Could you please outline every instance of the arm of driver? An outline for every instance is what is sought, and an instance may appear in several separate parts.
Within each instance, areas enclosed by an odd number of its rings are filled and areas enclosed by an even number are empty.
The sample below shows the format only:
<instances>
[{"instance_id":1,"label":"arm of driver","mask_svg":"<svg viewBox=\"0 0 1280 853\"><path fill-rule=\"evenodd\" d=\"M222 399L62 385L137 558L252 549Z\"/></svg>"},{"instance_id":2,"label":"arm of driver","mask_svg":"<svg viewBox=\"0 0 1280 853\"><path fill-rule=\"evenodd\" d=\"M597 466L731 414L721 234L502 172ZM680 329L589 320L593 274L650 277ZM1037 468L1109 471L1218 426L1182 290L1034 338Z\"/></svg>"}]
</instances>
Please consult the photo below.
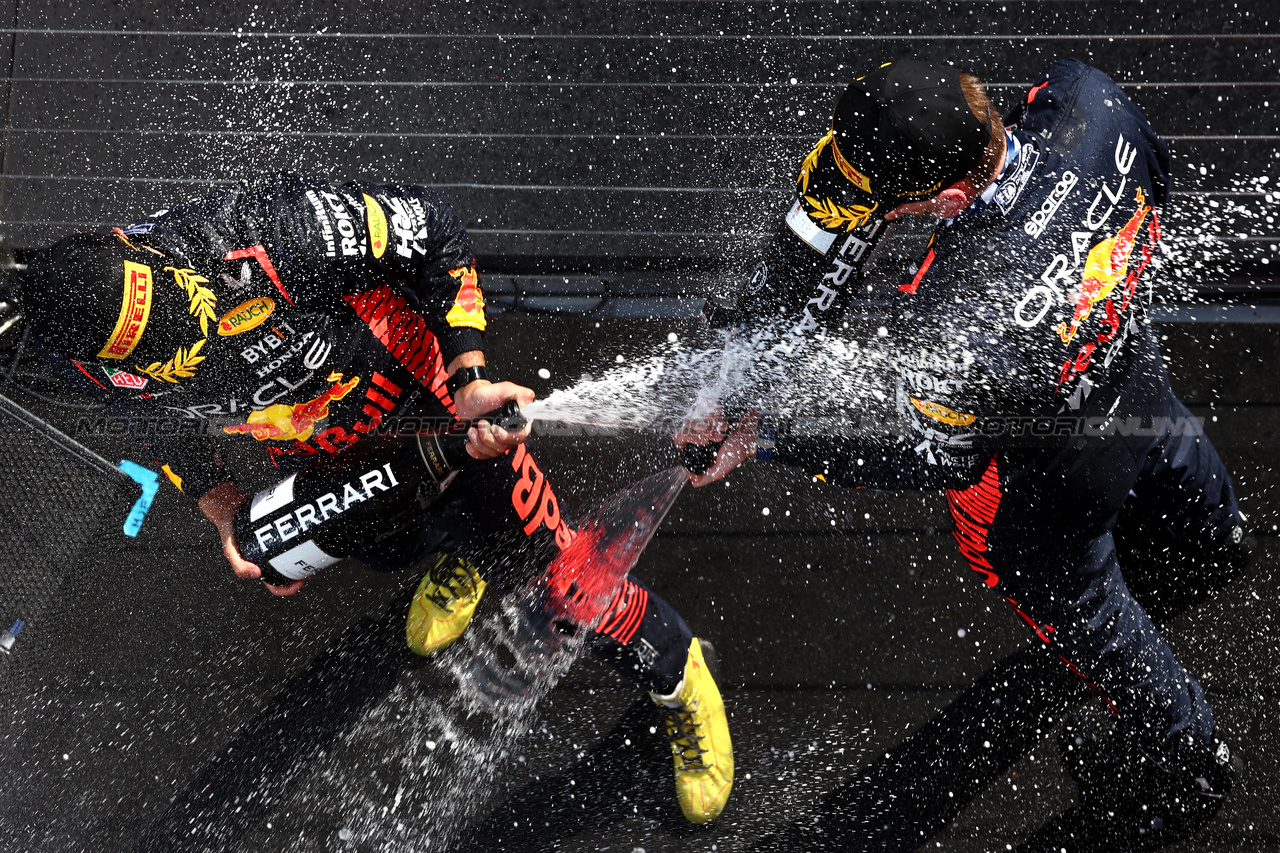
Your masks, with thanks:
<instances>
[{"instance_id":1,"label":"arm of driver","mask_svg":"<svg viewBox=\"0 0 1280 853\"><path fill-rule=\"evenodd\" d=\"M491 383L485 380L476 380L460 388L454 396L456 414L459 419L473 420L513 400L522 408L533 402L536 395L531 389L509 382ZM477 459L487 459L501 455L527 439L531 433L531 423L518 431L510 432L485 420L469 429L467 453ZM447 369L450 375L462 367L484 366L484 353L477 350L462 353L451 362Z\"/></svg>"},{"instance_id":2,"label":"arm of driver","mask_svg":"<svg viewBox=\"0 0 1280 853\"><path fill-rule=\"evenodd\" d=\"M217 528L222 545L223 552L237 577L244 579L259 579L262 573L259 566L246 560L240 554L234 537L234 519L237 508L248 498L234 482L220 484L206 493L197 502L199 509L212 524ZM283 586L263 585L273 594L279 596L292 595L301 589L306 580L298 580Z\"/></svg>"},{"instance_id":3,"label":"arm of driver","mask_svg":"<svg viewBox=\"0 0 1280 853\"><path fill-rule=\"evenodd\" d=\"M702 417L691 417L685 421L673 437L673 441L676 446L682 448L689 444L701 446L711 443L723 441L729 430L729 426L721 408L717 407L714 411Z\"/></svg>"}]
</instances>

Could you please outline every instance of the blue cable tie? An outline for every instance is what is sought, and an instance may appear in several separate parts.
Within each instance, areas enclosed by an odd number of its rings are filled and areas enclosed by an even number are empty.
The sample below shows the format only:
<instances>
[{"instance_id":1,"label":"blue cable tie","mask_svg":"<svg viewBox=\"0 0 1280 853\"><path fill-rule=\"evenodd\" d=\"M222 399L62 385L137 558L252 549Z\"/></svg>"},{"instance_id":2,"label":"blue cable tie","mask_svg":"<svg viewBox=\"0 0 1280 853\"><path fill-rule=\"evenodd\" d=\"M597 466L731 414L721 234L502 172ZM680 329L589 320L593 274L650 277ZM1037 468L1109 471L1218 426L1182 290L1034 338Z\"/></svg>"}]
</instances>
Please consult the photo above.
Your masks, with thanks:
<instances>
[{"instance_id":1,"label":"blue cable tie","mask_svg":"<svg viewBox=\"0 0 1280 853\"><path fill-rule=\"evenodd\" d=\"M120 470L141 486L142 493L131 509L123 525L123 531L127 536L136 537L139 533L159 487L159 474L129 460L123 460L119 466Z\"/></svg>"},{"instance_id":2,"label":"blue cable tie","mask_svg":"<svg viewBox=\"0 0 1280 853\"><path fill-rule=\"evenodd\" d=\"M18 619L8 631L0 633L0 652L7 654L11 654L16 641L17 636L25 626L24 620Z\"/></svg>"},{"instance_id":3,"label":"blue cable tie","mask_svg":"<svg viewBox=\"0 0 1280 853\"><path fill-rule=\"evenodd\" d=\"M771 461L776 444L776 427L771 416L766 415L761 417L761 424L756 444L756 451L755 458L760 461Z\"/></svg>"}]
</instances>

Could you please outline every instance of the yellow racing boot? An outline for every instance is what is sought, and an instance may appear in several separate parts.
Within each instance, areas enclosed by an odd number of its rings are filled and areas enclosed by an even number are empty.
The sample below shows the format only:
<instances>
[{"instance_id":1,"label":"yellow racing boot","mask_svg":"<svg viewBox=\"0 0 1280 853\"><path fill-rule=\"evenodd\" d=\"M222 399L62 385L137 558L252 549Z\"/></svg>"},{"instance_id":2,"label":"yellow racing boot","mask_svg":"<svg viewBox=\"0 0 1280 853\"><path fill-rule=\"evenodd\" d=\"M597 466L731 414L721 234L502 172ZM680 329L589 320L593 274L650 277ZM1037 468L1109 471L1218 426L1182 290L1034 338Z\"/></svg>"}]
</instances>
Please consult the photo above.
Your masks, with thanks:
<instances>
[{"instance_id":1,"label":"yellow racing boot","mask_svg":"<svg viewBox=\"0 0 1280 853\"><path fill-rule=\"evenodd\" d=\"M734 764L731 741L722 697L706 665L698 639L694 637L690 646L683 680L670 696L651 695L667 717L666 727L673 754L677 796L684 815L691 822L701 824L715 819L723 810L733 784Z\"/></svg>"},{"instance_id":2,"label":"yellow racing boot","mask_svg":"<svg viewBox=\"0 0 1280 853\"><path fill-rule=\"evenodd\" d=\"M406 640L409 648L419 655L427 656L443 650L456 641L466 629L487 585L472 565L465 560L441 553L437 555L419 584L409 608L406 625Z\"/></svg>"}]
</instances>

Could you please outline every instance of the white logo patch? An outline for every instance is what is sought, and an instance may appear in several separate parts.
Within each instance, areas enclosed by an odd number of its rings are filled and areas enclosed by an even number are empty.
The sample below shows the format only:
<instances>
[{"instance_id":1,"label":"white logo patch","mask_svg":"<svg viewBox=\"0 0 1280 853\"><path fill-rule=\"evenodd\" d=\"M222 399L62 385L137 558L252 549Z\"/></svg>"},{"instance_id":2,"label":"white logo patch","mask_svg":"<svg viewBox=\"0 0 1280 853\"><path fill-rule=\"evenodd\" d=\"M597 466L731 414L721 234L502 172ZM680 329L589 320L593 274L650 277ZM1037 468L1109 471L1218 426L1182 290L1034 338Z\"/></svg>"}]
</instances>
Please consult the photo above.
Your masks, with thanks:
<instances>
[{"instance_id":1,"label":"white logo patch","mask_svg":"<svg viewBox=\"0 0 1280 853\"><path fill-rule=\"evenodd\" d=\"M1041 207L1024 226L1024 230L1029 236L1036 238L1040 237L1064 200L1068 197L1079 181L1078 175L1068 169L1063 175Z\"/></svg>"}]
</instances>

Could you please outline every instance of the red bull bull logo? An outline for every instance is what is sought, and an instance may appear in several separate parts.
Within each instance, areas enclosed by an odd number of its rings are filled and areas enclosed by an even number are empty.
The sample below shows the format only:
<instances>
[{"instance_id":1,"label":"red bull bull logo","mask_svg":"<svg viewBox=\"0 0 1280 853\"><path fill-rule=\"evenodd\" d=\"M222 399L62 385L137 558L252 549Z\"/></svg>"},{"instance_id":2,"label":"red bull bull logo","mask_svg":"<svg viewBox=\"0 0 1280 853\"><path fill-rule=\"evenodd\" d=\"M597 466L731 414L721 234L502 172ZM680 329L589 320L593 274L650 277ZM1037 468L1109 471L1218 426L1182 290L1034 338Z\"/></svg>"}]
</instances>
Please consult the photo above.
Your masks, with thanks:
<instances>
[{"instance_id":1,"label":"red bull bull logo","mask_svg":"<svg viewBox=\"0 0 1280 853\"><path fill-rule=\"evenodd\" d=\"M328 406L330 402L344 398L358 385L360 378L356 377L344 382L342 373L333 372L328 375L327 380L332 383L330 388L316 398L297 405L274 404L264 409L251 412L244 423L223 428L227 434L251 434L256 440L305 441L313 434L316 424L328 417Z\"/></svg>"},{"instance_id":2,"label":"red bull bull logo","mask_svg":"<svg viewBox=\"0 0 1280 853\"><path fill-rule=\"evenodd\" d=\"M1057 325L1055 329L1063 343L1069 344L1083 323L1089 316L1094 306L1110 296L1118 283L1125 280L1128 274L1130 261L1142 224L1152 209L1146 202L1142 189L1138 188L1136 196L1137 209L1117 234L1103 240L1091 248L1087 254L1071 320Z\"/></svg>"},{"instance_id":3,"label":"red bull bull logo","mask_svg":"<svg viewBox=\"0 0 1280 853\"><path fill-rule=\"evenodd\" d=\"M461 284L452 306L446 316L446 321L453 327L468 327L482 331L486 329L485 304L478 282L477 274L474 267L463 267L449 271L449 275L460 280Z\"/></svg>"}]
</instances>

